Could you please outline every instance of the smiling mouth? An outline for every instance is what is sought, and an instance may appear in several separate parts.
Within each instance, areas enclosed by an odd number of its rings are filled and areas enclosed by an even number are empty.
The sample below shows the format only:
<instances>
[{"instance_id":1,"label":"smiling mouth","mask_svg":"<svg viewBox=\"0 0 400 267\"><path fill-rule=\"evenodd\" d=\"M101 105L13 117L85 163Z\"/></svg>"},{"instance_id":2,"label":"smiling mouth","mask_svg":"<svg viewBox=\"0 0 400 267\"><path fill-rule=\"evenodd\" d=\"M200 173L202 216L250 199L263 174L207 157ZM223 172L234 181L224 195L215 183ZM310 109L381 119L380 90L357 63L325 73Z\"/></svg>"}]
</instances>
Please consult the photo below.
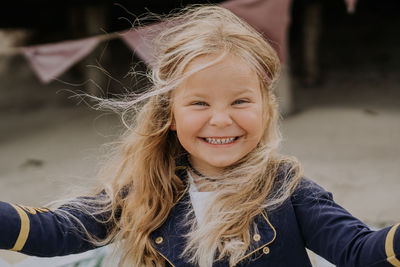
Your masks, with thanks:
<instances>
[{"instance_id":1,"label":"smiling mouth","mask_svg":"<svg viewBox=\"0 0 400 267\"><path fill-rule=\"evenodd\" d=\"M225 144L229 144L234 143L238 138L239 140L239 136L235 137L226 137L222 138L210 137L200 138L202 139L206 142L210 144L218 145Z\"/></svg>"}]
</instances>

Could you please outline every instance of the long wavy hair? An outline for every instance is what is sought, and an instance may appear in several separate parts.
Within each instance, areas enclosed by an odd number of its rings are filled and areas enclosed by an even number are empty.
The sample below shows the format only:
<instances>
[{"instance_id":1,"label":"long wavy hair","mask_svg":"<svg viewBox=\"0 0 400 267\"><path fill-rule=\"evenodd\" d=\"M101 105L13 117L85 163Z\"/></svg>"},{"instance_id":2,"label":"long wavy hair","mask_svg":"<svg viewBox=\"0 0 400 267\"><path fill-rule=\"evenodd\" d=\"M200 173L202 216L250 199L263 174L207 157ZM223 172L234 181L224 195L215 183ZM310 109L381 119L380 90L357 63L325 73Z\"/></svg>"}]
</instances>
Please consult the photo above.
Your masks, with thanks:
<instances>
[{"instance_id":1,"label":"long wavy hair","mask_svg":"<svg viewBox=\"0 0 400 267\"><path fill-rule=\"evenodd\" d=\"M126 122L128 128L107 162L101 172L102 180L101 185L95 194L104 196L93 200L99 202L96 206L102 208L97 211L86 208L92 212L107 214L104 223L110 224L108 236L100 240L91 237L96 246L115 241L118 245L118 251L122 253L120 264L131 266L165 266L165 260L152 245L150 234L162 225L184 188L184 182L175 174L176 158L185 152L175 134L170 128L173 121L172 107L173 103L172 91L185 79L197 70L188 73L184 70L192 60L203 55L216 55L217 59L202 66L204 68L216 63L226 55L231 54L241 58L254 70L259 79L263 100L265 128L261 141L250 153L231 166L213 182L207 185L213 189L213 195L206 208L205 223L200 225L189 219L187 223L193 226L187 236L187 242L182 256L188 262L201 266L211 266L214 261L228 258L231 265L239 261L251 244L250 231L254 227L253 220L262 211L267 213L281 204L291 195L301 176L301 168L296 159L279 155L277 151L281 138L278 127L278 117L277 105L273 90L280 68L279 60L275 52L259 33L228 10L214 5L192 6L166 18L170 25L167 29L159 33L153 44L156 61L150 72L151 88L141 95L132 94L121 100L103 100L102 105L119 108L124 111L123 116L134 114L132 121ZM277 175L286 168L286 175Z\"/></svg>"}]
</instances>

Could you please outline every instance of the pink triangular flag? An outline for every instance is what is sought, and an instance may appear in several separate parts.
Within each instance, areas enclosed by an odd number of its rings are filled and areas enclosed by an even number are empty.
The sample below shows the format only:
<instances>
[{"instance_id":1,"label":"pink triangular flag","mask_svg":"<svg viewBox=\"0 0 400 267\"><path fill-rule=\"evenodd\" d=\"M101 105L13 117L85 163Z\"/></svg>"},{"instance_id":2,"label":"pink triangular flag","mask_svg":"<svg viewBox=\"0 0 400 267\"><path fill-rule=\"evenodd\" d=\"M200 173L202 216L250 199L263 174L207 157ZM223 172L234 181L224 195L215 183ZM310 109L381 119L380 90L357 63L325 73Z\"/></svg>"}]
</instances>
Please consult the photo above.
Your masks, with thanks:
<instances>
[{"instance_id":1,"label":"pink triangular flag","mask_svg":"<svg viewBox=\"0 0 400 267\"><path fill-rule=\"evenodd\" d=\"M290 12L291 0L231 0L221 3L221 6L225 7L244 20L257 30L262 33L272 46L276 50L281 61L284 61L286 56L287 36L287 32L290 21Z\"/></svg>"},{"instance_id":2,"label":"pink triangular flag","mask_svg":"<svg viewBox=\"0 0 400 267\"><path fill-rule=\"evenodd\" d=\"M353 13L355 12L355 8L357 3L357 0L345 0L346 6L347 4L347 9L348 13Z\"/></svg>"},{"instance_id":3,"label":"pink triangular flag","mask_svg":"<svg viewBox=\"0 0 400 267\"><path fill-rule=\"evenodd\" d=\"M152 46L154 38L163 30L170 26L172 22L161 22L138 28L133 28L127 31L123 32L120 36L123 41L150 67L154 66L155 60L156 60Z\"/></svg>"},{"instance_id":4,"label":"pink triangular flag","mask_svg":"<svg viewBox=\"0 0 400 267\"><path fill-rule=\"evenodd\" d=\"M100 40L96 37L70 41L66 41L58 43L32 46L23 48L22 52L29 62L35 72L43 83L47 83L61 74L92 51L97 45Z\"/></svg>"}]
</instances>

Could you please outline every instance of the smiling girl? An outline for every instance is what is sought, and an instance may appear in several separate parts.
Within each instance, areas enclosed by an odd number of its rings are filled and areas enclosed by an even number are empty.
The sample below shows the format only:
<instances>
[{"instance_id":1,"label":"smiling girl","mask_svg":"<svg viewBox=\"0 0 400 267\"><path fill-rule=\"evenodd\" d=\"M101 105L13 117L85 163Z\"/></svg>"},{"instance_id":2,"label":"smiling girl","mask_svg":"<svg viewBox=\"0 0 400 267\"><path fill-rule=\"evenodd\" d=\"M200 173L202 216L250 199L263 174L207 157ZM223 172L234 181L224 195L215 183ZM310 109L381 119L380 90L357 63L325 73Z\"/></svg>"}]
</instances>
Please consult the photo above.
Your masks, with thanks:
<instances>
[{"instance_id":1,"label":"smiling girl","mask_svg":"<svg viewBox=\"0 0 400 267\"><path fill-rule=\"evenodd\" d=\"M77 253L113 242L121 255L120 266L312 266L305 250L309 248L339 266L400 266L400 237L398 225L374 232L333 201L332 195L314 183L302 177L300 164L293 158L280 155L276 152L280 141L277 123L277 106L273 92L274 83L279 73L279 61L274 51L261 35L230 12L218 6L202 6L187 9L172 19L175 25L160 34L155 44L157 61L152 71L152 88L141 96L131 95L124 101L104 101L105 104L123 108L126 113L139 109L132 124L101 173L103 178L97 189L87 196L68 201L53 211L0 203L0 247L32 255L51 256Z\"/></svg>"}]
</instances>

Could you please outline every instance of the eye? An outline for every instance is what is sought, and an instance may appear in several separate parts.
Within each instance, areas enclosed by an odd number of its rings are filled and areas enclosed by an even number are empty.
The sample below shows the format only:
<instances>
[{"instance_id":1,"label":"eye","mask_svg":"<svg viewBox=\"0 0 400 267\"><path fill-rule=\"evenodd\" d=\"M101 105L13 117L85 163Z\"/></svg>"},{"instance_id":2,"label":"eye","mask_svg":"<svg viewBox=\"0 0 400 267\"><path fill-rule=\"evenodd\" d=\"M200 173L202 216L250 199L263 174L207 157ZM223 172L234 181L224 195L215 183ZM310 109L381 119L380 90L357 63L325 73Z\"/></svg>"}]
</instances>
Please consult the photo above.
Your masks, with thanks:
<instances>
[{"instance_id":1,"label":"eye","mask_svg":"<svg viewBox=\"0 0 400 267\"><path fill-rule=\"evenodd\" d=\"M191 105L202 106L207 106L209 105L205 102L201 101L199 101L191 103Z\"/></svg>"},{"instance_id":2,"label":"eye","mask_svg":"<svg viewBox=\"0 0 400 267\"><path fill-rule=\"evenodd\" d=\"M240 104L249 103L249 101L245 99L237 99L239 100L235 100L232 104L232 105L236 105Z\"/></svg>"}]
</instances>

